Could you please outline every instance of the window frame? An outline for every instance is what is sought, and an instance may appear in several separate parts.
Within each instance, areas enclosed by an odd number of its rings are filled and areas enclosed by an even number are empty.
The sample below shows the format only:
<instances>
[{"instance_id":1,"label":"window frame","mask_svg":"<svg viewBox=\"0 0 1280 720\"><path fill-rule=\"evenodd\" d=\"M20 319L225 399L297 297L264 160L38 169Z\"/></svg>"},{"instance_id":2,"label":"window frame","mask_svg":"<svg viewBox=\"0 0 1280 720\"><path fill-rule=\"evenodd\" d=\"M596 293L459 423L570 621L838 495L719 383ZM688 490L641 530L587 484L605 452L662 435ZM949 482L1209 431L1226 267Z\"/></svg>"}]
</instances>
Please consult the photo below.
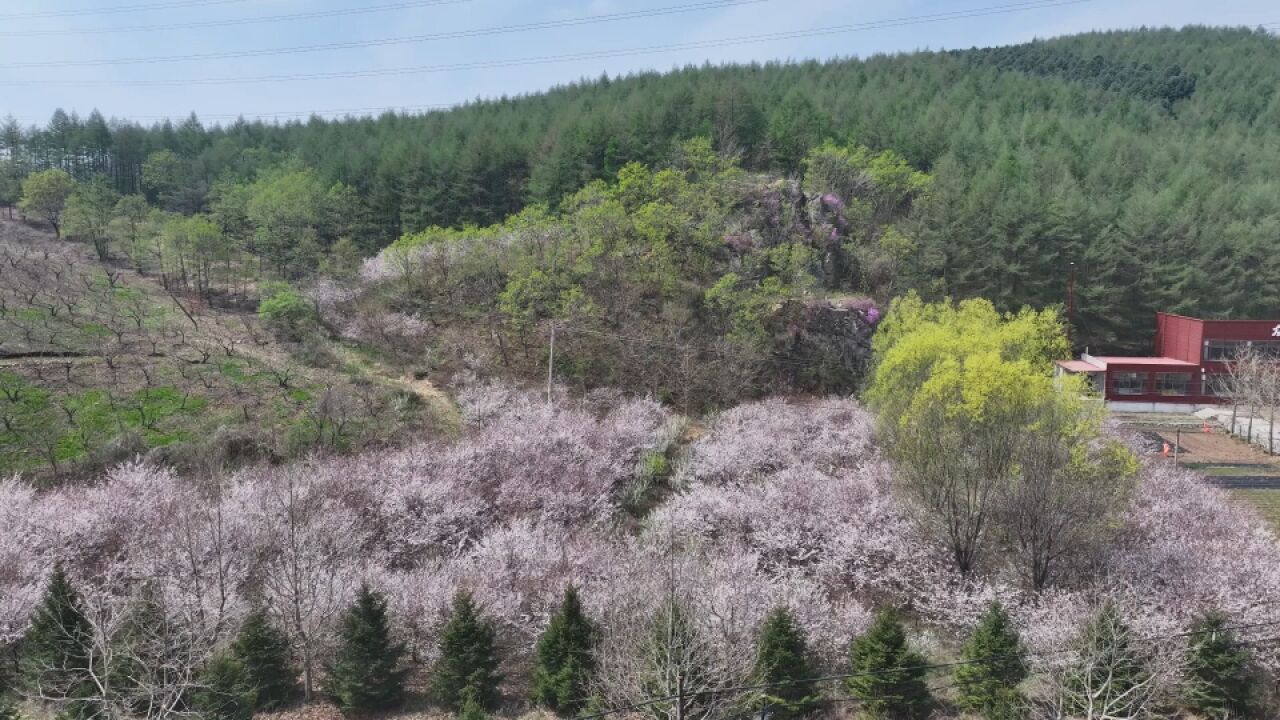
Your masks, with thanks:
<instances>
[{"instance_id":1,"label":"window frame","mask_svg":"<svg viewBox=\"0 0 1280 720\"><path fill-rule=\"evenodd\" d=\"M1231 362L1251 344L1247 341L1218 339L1208 339L1203 342L1202 357L1203 362ZM1211 351L1221 351L1211 356Z\"/></svg>"},{"instance_id":2,"label":"window frame","mask_svg":"<svg viewBox=\"0 0 1280 720\"><path fill-rule=\"evenodd\" d=\"M1230 396L1230 377L1229 373L1205 373L1203 376L1203 395L1221 398L1226 398Z\"/></svg>"},{"instance_id":3,"label":"window frame","mask_svg":"<svg viewBox=\"0 0 1280 720\"><path fill-rule=\"evenodd\" d=\"M1149 373L1140 371L1122 371L1113 373L1112 377L1108 378L1112 393L1116 395L1133 396L1148 394L1146 385L1149 378ZM1136 388L1132 387L1127 384L1121 385L1121 378L1138 382Z\"/></svg>"},{"instance_id":4,"label":"window frame","mask_svg":"<svg viewBox=\"0 0 1280 720\"><path fill-rule=\"evenodd\" d=\"M1180 371L1163 371L1161 372L1156 372L1154 386L1155 393L1163 397L1184 397L1189 395L1192 381L1191 378L1192 373ZM1166 381L1173 377L1178 377L1182 378L1181 387L1180 391L1173 391Z\"/></svg>"}]
</instances>

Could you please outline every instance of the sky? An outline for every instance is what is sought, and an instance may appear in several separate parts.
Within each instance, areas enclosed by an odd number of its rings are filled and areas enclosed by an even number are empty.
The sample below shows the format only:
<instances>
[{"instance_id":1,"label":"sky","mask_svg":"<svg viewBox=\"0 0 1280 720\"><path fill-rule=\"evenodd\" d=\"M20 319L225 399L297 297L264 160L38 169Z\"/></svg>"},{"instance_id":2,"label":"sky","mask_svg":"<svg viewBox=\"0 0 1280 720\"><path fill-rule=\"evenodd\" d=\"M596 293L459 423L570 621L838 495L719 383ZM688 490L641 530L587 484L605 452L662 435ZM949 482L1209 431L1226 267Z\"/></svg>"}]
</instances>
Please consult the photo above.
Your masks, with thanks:
<instances>
[{"instance_id":1,"label":"sky","mask_svg":"<svg viewBox=\"0 0 1280 720\"><path fill-rule=\"evenodd\" d=\"M193 111L207 123L232 121L238 115L283 121L310 114L375 114L385 108L419 111L478 99L530 93L585 78L671 68L692 63L816 59L1007 44L1091 30L1195 24L1280 27L1280 9L1273 0L913 0L902 2L859 0L96 0L5 0L0 3L0 116L43 125L56 108L150 123L164 117L183 118Z\"/></svg>"}]
</instances>

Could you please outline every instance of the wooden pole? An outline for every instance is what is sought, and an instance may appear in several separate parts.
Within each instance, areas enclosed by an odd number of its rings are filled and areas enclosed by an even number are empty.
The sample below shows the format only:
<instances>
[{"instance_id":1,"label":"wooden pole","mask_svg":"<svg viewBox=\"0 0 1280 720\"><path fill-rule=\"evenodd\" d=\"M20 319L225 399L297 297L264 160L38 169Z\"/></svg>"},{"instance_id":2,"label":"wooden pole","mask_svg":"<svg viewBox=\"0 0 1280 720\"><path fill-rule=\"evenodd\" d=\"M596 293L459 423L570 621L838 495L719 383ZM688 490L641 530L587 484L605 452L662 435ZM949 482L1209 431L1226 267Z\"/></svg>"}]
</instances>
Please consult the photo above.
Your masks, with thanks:
<instances>
[{"instance_id":1,"label":"wooden pole","mask_svg":"<svg viewBox=\"0 0 1280 720\"><path fill-rule=\"evenodd\" d=\"M553 378L554 358L555 340L556 326L554 322L551 325L546 390L547 402L550 404L552 400L552 386Z\"/></svg>"},{"instance_id":2,"label":"wooden pole","mask_svg":"<svg viewBox=\"0 0 1280 720\"><path fill-rule=\"evenodd\" d=\"M1181 428L1179 425L1176 429L1174 450L1173 457L1175 468L1178 467L1179 463L1180 439Z\"/></svg>"}]
</instances>

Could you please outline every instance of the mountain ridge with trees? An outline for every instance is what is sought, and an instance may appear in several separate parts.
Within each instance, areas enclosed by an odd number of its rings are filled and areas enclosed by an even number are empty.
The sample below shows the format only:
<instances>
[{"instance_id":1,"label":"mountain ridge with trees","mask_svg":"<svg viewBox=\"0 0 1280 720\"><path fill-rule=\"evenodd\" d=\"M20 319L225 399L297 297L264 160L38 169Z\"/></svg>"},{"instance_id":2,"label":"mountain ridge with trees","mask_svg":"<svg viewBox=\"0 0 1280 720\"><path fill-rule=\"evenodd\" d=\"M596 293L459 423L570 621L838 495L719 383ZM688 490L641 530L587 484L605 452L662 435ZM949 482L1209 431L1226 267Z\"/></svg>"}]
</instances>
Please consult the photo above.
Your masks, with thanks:
<instances>
[{"instance_id":1,"label":"mountain ridge with trees","mask_svg":"<svg viewBox=\"0 0 1280 720\"><path fill-rule=\"evenodd\" d=\"M1190 27L1090 33L1001 48L914 53L832 61L696 67L574 83L542 93L472 103L449 111L327 121L318 117L279 125L243 121L205 128L196 117L150 126L56 113L47 128L24 129L13 121L0 128L0 150L24 170L61 167L78 179L105 173L122 193L144 192L150 201L186 214L208 208L219 197L284 162L298 162L321 185L346 194L344 215L360 227L351 238L367 256L404 234L429 228L495 224L533 204L555 205L592 180L612 181L629 161L659 167L682 141L701 136L751 171L796 174L806 153L826 140L893 151L934 179L932 198L919 206L907 231L914 244L914 264L901 269L901 284L932 298L986 296L1001 310L1066 302L1068 276L1077 281L1072 342L1114 352L1138 351L1150 342L1155 309L1217 317L1264 314L1280 300L1280 267L1266 248L1280 226L1280 139L1273 131L1280 117L1276 79L1253 70L1280 62L1280 42L1262 30ZM320 231L313 256L329 251L338 238ZM300 262L315 267L320 259L303 253Z\"/></svg>"}]
</instances>

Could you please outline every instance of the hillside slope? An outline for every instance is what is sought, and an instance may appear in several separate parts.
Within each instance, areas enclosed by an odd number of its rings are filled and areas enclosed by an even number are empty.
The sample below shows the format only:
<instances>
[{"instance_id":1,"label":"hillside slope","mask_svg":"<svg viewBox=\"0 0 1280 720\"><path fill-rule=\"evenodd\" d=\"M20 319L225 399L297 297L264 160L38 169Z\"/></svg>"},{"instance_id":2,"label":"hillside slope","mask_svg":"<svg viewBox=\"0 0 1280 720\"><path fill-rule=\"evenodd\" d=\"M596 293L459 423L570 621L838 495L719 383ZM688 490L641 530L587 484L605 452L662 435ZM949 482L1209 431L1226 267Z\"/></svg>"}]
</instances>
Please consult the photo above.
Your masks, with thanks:
<instances>
[{"instance_id":1,"label":"hillside slope","mask_svg":"<svg viewBox=\"0 0 1280 720\"><path fill-rule=\"evenodd\" d=\"M475 103L446 113L267 125L243 122L207 130L194 118L180 126L107 128L100 115L83 121L59 112L46 130L25 136L14 124L3 133L6 145L27 163L63 165L78 175L107 171L123 192L145 189L154 200L163 189L142 187L140 167L150 152L170 149L188 164L183 186L166 190L168 201L189 211L204 206L213 179L245 180L267 165L295 156L329 182L344 181L359 193L360 244L368 252L428 225L492 224L534 202L554 203L594 178L612 179L628 160L661 166L679 140L705 135L719 151L740 156L746 169L795 172L806 151L826 138L895 151L937 179L934 200L918 208L916 264L902 270L905 282L935 296L987 296L1003 307L1063 303L1073 262L1078 288L1074 319L1077 343L1114 352L1140 349L1151 336L1151 313L1158 309L1217 316L1266 315L1280 301L1280 271L1269 248L1280 227L1280 76L1261 69L1280 67L1280 41L1262 31L1192 27L1088 34L999 49L915 53L858 60L697 68L580 83L525 97Z\"/></svg>"},{"instance_id":2,"label":"hillside slope","mask_svg":"<svg viewBox=\"0 0 1280 720\"><path fill-rule=\"evenodd\" d=\"M38 476L85 472L148 451L187 470L215 471L228 462L285 456L319 449L340 450L376 445L431 424L443 407L420 383L379 376L376 368L316 367L302 363L253 314L210 307L191 294L166 292L157 282L116 263L100 264L84 245L67 242L15 222L0 220L0 472L27 472Z\"/></svg>"}]
</instances>

